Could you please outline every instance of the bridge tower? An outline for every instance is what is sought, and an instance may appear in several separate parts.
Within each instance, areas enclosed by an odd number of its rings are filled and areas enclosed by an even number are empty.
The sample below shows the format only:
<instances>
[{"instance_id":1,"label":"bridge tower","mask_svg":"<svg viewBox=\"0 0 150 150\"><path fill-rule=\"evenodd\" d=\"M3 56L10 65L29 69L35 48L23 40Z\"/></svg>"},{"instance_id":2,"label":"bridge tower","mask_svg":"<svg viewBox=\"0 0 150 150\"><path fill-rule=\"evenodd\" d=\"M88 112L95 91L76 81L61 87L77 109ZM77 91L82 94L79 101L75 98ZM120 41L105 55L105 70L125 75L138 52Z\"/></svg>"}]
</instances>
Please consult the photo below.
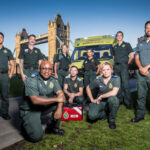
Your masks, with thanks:
<instances>
[{"instance_id":1,"label":"bridge tower","mask_svg":"<svg viewBox=\"0 0 150 150\"><path fill-rule=\"evenodd\" d=\"M62 43L67 45L67 47L69 47L70 29L69 22L67 22L67 25L64 25L64 23L62 19L60 14L56 14L58 15L54 18L54 22L53 22L49 20L48 25L48 33L36 36L36 43L35 45L46 43L48 43L48 59L52 64L53 62L53 58L56 53L61 47ZM28 35L25 29L23 29L21 33L17 34L16 35L15 45L16 53L16 62L19 63L19 61L18 56L22 47L26 47L28 43L27 35L28 37Z\"/></svg>"}]
</instances>

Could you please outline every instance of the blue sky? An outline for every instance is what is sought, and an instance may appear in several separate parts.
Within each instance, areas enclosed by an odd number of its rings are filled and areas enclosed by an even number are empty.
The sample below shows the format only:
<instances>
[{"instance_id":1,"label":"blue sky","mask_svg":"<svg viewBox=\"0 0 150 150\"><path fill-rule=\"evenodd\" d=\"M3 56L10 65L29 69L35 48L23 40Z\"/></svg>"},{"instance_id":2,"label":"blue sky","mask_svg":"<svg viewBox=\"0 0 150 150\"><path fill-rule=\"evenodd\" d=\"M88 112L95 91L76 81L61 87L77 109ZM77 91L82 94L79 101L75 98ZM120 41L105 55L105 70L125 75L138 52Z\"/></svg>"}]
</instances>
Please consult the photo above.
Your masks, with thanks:
<instances>
[{"instance_id":1,"label":"blue sky","mask_svg":"<svg viewBox=\"0 0 150 150\"><path fill-rule=\"evenodd\" d=\"M70 37L73 42L75 38L81 37L85 37L98 35L115 34L119 30L123 31L125 36L124 41L130 42L133 48L135 48L137 42L137 38L144 34L144 25L146 21L150 20L150 0L89 0L37 0L0 0L1 11L0 24L0 31L5 34L5 40L4 45L13 51L15 47L15 34L21 32L22 28L26 28L27 32L30 34L32 33L36 35L47 33L47 27L49 18L52 22L55 16L60 13L65 24L69 21L70 25ZM38 46L45 54L47 54L48 46L47 44L43 44Z\"/></svg>"}]
</instances>

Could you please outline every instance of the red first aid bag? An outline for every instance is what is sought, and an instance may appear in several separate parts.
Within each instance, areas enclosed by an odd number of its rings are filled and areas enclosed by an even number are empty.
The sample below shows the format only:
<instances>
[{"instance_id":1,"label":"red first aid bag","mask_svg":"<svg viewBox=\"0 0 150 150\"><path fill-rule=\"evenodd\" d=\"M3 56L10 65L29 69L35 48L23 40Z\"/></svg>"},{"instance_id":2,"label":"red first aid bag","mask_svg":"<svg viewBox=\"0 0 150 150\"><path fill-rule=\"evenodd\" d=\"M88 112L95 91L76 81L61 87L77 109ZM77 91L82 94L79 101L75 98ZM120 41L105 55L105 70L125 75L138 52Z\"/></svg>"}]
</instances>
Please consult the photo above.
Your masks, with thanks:
<instances>
[{"instance_id":1,"label":"red first aid bag","mask_svg":"<svg viewBox=\"0 0 150 150\"><path fill-rule=\"evenodd\" d=\"M61 121L79 121L83 119L83 110L82 106L74 106L72 107L64 107L64 110L62 116Z\"/></svg>"}]
</instances>

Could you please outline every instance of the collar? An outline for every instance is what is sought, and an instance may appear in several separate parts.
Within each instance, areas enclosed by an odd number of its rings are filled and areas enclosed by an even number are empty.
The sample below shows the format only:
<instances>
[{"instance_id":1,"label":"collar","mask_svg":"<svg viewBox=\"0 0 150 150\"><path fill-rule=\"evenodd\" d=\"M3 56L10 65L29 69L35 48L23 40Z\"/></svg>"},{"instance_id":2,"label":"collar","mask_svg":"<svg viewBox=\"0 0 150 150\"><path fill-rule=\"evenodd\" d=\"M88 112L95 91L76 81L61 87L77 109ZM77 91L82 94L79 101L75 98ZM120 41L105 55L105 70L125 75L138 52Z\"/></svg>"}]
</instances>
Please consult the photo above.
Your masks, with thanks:
<instances>
[{"instance_id":1,"label":"collar","mask_svg":"<svg viewBox=\"0 0 150 150\"><path fill-rule=\"evenodd\" d=\"M68 54L66 54L66 56L62 53L63 56L67 58L68 56Z\"/></svg>"},{"instance_id":2,"label":"collar","mask_svg":"<svg viewBox=\"0 0 150 150\"><path fill-rule=\"evenodd\" d=\"M92 57L92 59L87 58L88 61L90 61L94 59L94 57Z\"/></svg>"},{"instance_id":3,"label":"collar","mask_svg":"<svg viewBox=\"0 0 150 150\"><path fill-rule=\"evenodd\" d=\"M124 42L124 40L121 44L122 45L118 45L120 44L117 42L117 46L121 46L126 43Z\"/></svg>"},{"instance_id":4,"label":"collar","mask_svg":"<svg viewBox=\"0 0 150 150\"><path fill-rule=\"evenodd\" d=\"M2 48L0 50L3 50L4 48L4 46L2 46Z\"/></svg>"},{"instance_id":5,"label":"collar","mask_svg":"<svg viewBox=\"0 0 150 150\"><path fill-rule=\"evenodd\" d=\"M112 81L113 78L111 77L113 76L112 74L110 79L107 84ZM104 83L104 77L103 76L100 78L103 83Z\"/></svg>"},{"instance_id":6,"label":"collar","mask_svg":"<svg viewBox=\"0 0 150 150\"><path fill-rule=\"evenodd\" d=\"M39 80L45 82L43 81L47 81L52 80L52 76L49 77L49 79L45 80L42 78L40 74L39 73L38 78Z\"/></svg>"},{"instance_id":7,"label":"collar","mask_svg":"<svg viewBox=\"0 0 150 150\"><path fill-rule=\"evenodd\" d=\"M77 79L77 75L75 79L76 80L72 80L71 75L70 77L71 81L76 81Z\"/></svg>"},{"instance_id":8,"label":"collar","mask_svg":"<svg viewBox=\"0 0 150 150\"><path fill-rule=\"evenodd\" d=\"M32 50L29 48L29 45L28 48L29 51L34 51L35 49L35 48L34 46Z\"/></svg>"},{"instance_id":9,"label":"collar","mask_svg":"<svg viewBox=\"0 0 150 150\"><path fill-rule=\"evenodd\" d=\"M149 43L150 41L150 40L146 40L146 43Z\"/></svg>"}]
</instances>

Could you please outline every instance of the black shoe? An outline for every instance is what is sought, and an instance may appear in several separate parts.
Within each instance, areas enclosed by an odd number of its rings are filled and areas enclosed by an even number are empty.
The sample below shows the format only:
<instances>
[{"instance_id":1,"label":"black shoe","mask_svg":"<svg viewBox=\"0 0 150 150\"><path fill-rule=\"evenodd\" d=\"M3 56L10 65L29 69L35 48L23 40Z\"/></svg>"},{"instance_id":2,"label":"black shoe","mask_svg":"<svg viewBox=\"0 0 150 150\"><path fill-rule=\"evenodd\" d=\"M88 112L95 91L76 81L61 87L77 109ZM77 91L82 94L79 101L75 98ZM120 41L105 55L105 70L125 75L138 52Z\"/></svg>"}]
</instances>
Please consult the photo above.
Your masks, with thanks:
<instances>
[{"instance_id":1,"label":"black shoe","mask_svg":"<svg viewBox=\"0 0 150 150\"><path fill-rule=\"evenodd\" d=\"M65 133L66 132L62 129L56 128L50 128L52 129L48 128L47 128L45 132L48 133L50 133L60 135L64 135Z\"/></svg>"},{"instance_id":2,"label":"black shoe","mask_svg":"<svg viewBox=\"0 0 150 150\"><path fill-rule=\"evenodd\" d=\"M12 118L8 115L10 114L2 114L2 118L6 120L10 120Z\"/></svg>"},{"instance_id":3,"label":"black shoe","mask_svg":"<svg viewBox=\"0 0 150 150\"><path fill-rule=\"evenodd\" d=\"M132 121L131 122L135 123L141 121L145 119L143 118L134 118L130 120Z\"/></svg>"},{"instance_id":4,"label":"black shoe","mask_svg":"<svg viewBox=\"0 0 150 150\"><path fill-rule=\"evenodd\" d=\"M110 129L116 129L116 124L114 123L110 123L109 126Z\"/></svg>"},{"instance_id":5,"label":"black shoe","mask_svg":"<svg viewBox=\"0 0 150 150\"><path fill-rule=\"evenodd\" d=\"M107 116L105 116L99 120L103 120L103 121L107 119Z\"/></svg>"},{"instance_id":6,"label":"black shoe","mask_svg":"<svg viewBox=\"0 0 150 150\"><path fill-rule=\"evenodd\" d=\"M127 108L125 109L131 110L132 109L131 105L129 105L125 107Z\"/></svg>"}]
</instances>

